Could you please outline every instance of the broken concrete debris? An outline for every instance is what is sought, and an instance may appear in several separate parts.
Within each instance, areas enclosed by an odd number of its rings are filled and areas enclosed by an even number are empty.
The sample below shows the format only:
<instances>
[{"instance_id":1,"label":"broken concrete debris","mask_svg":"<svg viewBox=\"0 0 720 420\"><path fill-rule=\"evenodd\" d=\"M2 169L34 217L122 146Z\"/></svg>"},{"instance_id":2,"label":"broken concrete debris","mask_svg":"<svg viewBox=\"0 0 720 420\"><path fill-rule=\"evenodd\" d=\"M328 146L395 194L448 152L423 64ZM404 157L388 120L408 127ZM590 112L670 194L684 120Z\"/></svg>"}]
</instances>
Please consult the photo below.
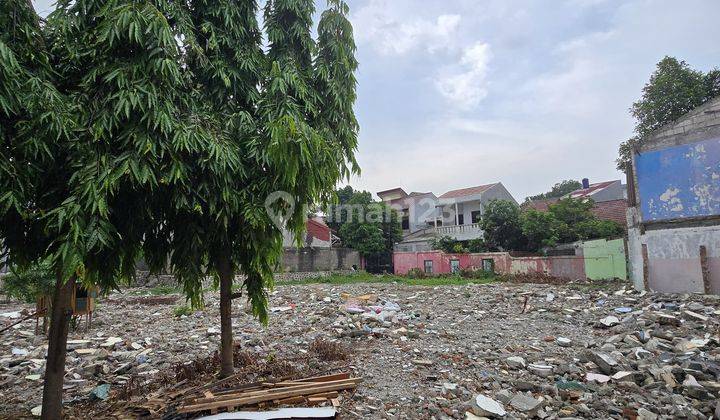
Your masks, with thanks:
<instances>
[{"instance_id":1,"label":"broken concrete debris","mask_svg":"<svg viewBox=\"0 0 720 420\"><path fill-rule=\"evenodd\" d=\"M491 398L487 397L483 395L477 395L474 400L474 404L472 408L475 415L496 418L504 417L507 413L501 404L495 400Z\"/></svg>"},{"instance_id":2,"label":"broken concrete debris","mask_svg":"<svg viewBox=\"0 0 720 420\"><path fill-rule=\"evenodd\" d=\"M351 418L548 418L706 418L717 415L720 392L720 297L684 294L638 293L620 284L611 288L536 284L504 284L426 287L376 283L337 285L281 285L268 296L272 308L292 308L271 313L268 326L260 325L236 302L233 323L236 342L250 365L252 360L273 361L275 379L300 366L313 366L312 375L321 375L329 361L313 356L312 342L319 338L341 344L348 349L348 360L336 362L339 370L364 381L336 407L340 416ZM70 330L64 400L70 416L78 403L88 403L95 389L107 384L107 401L100 394L91 406L100 410L116 403L125 389L153 385L165 374L186 365L188 370L196 369L195 360L211 360L219 342L218 295L207 294L205 308L180 319L171 314L178 296L148 304L134 296L118 293L111 295L112 305L101 302L91 329ZM24 418L39 411L47 341L33 332L33 321L24 321L0 335L0 417ZM30 305L1 303L0 325L16 321L33 309ZM182 395L175 401L217 400L226 389L242 393L241 383L209 391L213 397L204 394ZM154 394L139 393L131 398L143 400ZM157 406L166 407L168 402L162 393ZM258 390L275 392L280 386ZM18 319L3 314L21 313ZM326 395L323 404L333 404ZM526 296L529 303L521 314Z\"/></svg>"}]
</instances>

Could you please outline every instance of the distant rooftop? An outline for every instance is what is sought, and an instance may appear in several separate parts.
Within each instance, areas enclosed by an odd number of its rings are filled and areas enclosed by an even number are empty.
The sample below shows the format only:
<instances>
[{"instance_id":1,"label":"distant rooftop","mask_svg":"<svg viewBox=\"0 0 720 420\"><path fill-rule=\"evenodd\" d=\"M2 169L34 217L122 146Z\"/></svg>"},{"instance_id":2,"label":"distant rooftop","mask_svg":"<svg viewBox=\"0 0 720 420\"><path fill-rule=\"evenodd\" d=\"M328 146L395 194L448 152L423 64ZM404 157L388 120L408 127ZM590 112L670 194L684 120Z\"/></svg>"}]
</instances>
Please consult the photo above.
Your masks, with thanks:
<instances>
[{"instance_id":1,"label":"distant rooftop","mask_svg":"<svg viewBox=\"0 0 720 420\"><path fill-rule=\"evenodd\" d=\"M479 194L498 184L493 182L493 184L489 184L472 187L454 190L449 191L443 194L438 198L442 199L455 198L462 197Z\"/></svg>"},{"instance_id":2,"label":"distant rooftop","mask_svg":"<svg viewBox=\"0 0 720 420\"><path fill-rule=\"evenodd\" d=\"M574 191L569 194L569 197L574 198L581 198L588 197L602 190L615 183L619 182L619 180L612 180L614 181L609 181L597 183L590 184L588 188L580 189Z\"/></svg>"}]
</instances>

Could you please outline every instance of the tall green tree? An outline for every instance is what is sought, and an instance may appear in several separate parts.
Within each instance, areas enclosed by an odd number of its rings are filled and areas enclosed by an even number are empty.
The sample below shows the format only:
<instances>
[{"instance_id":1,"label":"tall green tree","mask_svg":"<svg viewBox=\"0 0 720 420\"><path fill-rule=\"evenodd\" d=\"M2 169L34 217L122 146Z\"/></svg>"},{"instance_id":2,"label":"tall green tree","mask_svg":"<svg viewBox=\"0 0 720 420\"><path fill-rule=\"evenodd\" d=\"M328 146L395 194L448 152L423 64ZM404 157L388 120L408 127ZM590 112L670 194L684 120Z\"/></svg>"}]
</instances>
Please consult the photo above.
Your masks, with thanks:
<instances>
[{"instance_id":1,"label":"tall green tree","mask_svg":"<svg viewBox=\"0 0 720 420\"><path fill-rule=\"evenodd\" d=\"M344 245L357 250L364 255L391 251L396 243L402 240L402 231L400 219L398 212L382 203L374 201L370 192L366 191L355 190L349 185L336 191L339 204L328 206L325 211L328 216L328 225L337 232Z\"/></svg>"},{"instance_id":2,"label":"tall green tree","mask_svg":"<svg viewBox=\"0 0 720 420\"><path fill-rule=\"evenodd\" d=\"M260 137L257 107L260 99L259 85L266 65L261 46L261 35L256 16L258 8L254 1L216 1L196 0L190 2L189 23L198 49L189 49L187 56L189 76L195 89L191 96L193 115L213 128L213 141L205 159L197 159L190 155L182 163L188 182L172 191L174 205L166 214L173 243L164 249L172 249L171 268L183 285L190 300L198 299L201 293L203 276L207 274L215 276L220 287L221 363L220 376L225 377L233 373L232 300L243 293L232 294L233 281L239 268L250 273L248 284L258 288L258 279L266 274L249 267L257 256L248 250L252 237L265 238L272 249L267 250L267 265L278 255L278 246L265 216L257 212L262 206L257 198L248 200L248 191L260 196L269 194L268 187L273 185L262 180L267 174L253 170L262 165L263 152ZM255 292L255 308L259 313L263 310L263 295Z\"/></svg>"},{"instance_id":3,"label":"tall green tree","mask_svg":"<svg viewBox=\"0 0 720 420\"><path fill-rule=\"evenodd\" d=\"M486 245L492 250L524 250L526 245L525 240L520 225L520 208L513 202L505 200L491 200L487 205L481 221L481 226L484 232L484 237Z\"/></svg>"},{"instance_id":4,"label":"tall green tree","mask_svg":"<svg viewBox=\"0 0 720 420\"><path fill-rule=\"evenodd\" d=\"M655 130L666 124L673 122L688 112L712 98L720 95L720 70L714 70L706 74L691 68L685 61L681 61L673 57L666 56L657 64L656 69L643 89L641 99L633 103L629 113L636 119L635 135L620 145L617 166L619 170L625 171L631 160L633 148L639 145Z\"/></svg>"},{"instance_id":5,"label":"tall green tree","mask_svg":"<svg viewBox=\"0 0 720 420\"><path fill-rule=\"evenodd\" d=\"M66 165L68 153L67 148L73 139L75 127L74 110L67 97L58 90L47 37L30 2L26 0L10 0L0 3L0 68L0 184L2 191L0 198L0 232L7 264L13 264L25 269L40 261L48 249L51 270L55 275L48 354L45 371L43 398L43 418L56 418L60 416L66 342L69 319L67 312L75 277L65 275L75 267L63 264L67 261L59 250L68 236L48 226L48 214L58 207L68 195L69 170Z\"/></svg>"}]
</instances>

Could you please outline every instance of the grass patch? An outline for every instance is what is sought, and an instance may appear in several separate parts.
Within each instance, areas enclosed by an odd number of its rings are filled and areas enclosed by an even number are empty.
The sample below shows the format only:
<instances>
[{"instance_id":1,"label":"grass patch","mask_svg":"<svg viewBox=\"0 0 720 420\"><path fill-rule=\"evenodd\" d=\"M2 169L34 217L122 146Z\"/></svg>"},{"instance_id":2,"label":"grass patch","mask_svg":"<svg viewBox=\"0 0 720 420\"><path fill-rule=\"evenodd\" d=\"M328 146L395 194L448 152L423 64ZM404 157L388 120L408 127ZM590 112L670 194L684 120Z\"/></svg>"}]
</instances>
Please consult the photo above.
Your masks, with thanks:
<instances>
[{"instance_id":1,"label":"grass patch","mask_svg":"<svg viewBox=\"0 0 720 420\"><path fill-rule=\"evenodd\" d=\"M363 272L352 274L333 274L329 276L321 276L297 280L289 280L277 281L276 284L281 285L324 284L331 284L338 285L360 283L394 283L413 286L437 286L452 285L485 284L491 283L501 280L493 275L489 275L482 278L468 278L457 276L444 276L420 278L410 278L394 275L375 275Z\"/></svg>"},{"instance_id":2,"label":"grass patch","mask_svg":"<svg viewBox=\"0 0 720 420\"><path fill-rule=\"evenodd\" d=\"M173 309L173 315L178 318L184 315L187 316L191 315L193 312L192 308L186 305L182 305L184 306L178 306L174 308Z\"/></svg>"}]
</instances>

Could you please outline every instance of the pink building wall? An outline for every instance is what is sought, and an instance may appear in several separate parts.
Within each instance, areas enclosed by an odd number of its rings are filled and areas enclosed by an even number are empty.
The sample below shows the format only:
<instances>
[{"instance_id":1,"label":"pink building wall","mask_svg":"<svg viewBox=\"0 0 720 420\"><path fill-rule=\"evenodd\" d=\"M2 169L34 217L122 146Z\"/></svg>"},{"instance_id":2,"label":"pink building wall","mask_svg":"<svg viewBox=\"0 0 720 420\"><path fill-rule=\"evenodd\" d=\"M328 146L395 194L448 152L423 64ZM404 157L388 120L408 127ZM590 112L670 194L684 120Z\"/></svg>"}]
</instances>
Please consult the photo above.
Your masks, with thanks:
<instances>
[{"instance_id":1,"label":"pink building wall","mask_svg":"<svg viewBox=\"0 0 720 420\"><path fill-rule=\"evenodd\" d=\"M448 254L438 251L429 251L427 252L395 252L393 256L394 270L395 274L404 275L414 268L424 270L424 261L428 260L433 261L433 274L451 274L451 260L458 260L460 268L482 269L482 259L493 259L495 272L505 274L541 273L558 277L573 279L585 279L584 260L582 256L521 257L513 257L508 253L504 252L484 253Z\"/></svg>"}]
</instances>

